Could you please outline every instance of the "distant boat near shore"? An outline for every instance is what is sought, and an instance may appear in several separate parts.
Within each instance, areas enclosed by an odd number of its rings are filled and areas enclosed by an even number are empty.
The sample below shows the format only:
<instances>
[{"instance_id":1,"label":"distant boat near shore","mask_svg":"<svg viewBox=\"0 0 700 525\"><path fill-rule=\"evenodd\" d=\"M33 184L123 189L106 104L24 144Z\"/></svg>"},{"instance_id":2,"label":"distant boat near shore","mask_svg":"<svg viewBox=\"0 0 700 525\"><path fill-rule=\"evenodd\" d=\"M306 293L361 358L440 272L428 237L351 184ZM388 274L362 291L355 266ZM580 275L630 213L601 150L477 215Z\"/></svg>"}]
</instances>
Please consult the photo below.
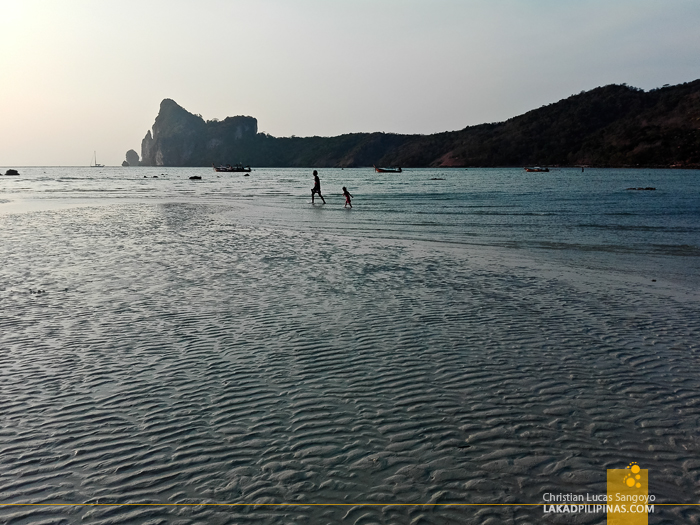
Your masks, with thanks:
<instances>
[{"instance_id":1,"label":"distant boat near shore","mask_svg":"<svg viewBox=\"0 0 700 525\"><path fill-rule=\"evenodd\" d=\"M218 166L218 167L212 164L213 168L216 172L243 172L247 173L251 172L251 167L249 166L244 167L241 163L231 166L230 164Z\"/></svg>"},{"instance_id":2,"label":"distant boat near shore","mask_svg":"<svg viewBox=\"0 0 700 525\"><path fill-rule=\"evenodd\" d=\"M94 152L94 155L93 162L91 165L91 167L105 167L105 165L103 164L99 164L96 159L96 152Z\"/></svg>"},{"instance_id":3,"label":"distant boat near shore","mask_svg":"<svg viewBox=\"0 0 700 525\"><path fill-rule=\"evenodd\" d=\"M533 167L531 168L524 168L526 172L549 172L549 168Z\"/></svg>"},{"instance_id":4,"label":"distant boat near shore","mask_svg":"<svg viewBox=\"0 0 700 525\"><path fill-rule=\"evenodd\" d=\"M393 168L384 168L373 166L375 170L375 172L380 173L402 173L402 169L401 167Z\"/></svg>"}]
</instances>

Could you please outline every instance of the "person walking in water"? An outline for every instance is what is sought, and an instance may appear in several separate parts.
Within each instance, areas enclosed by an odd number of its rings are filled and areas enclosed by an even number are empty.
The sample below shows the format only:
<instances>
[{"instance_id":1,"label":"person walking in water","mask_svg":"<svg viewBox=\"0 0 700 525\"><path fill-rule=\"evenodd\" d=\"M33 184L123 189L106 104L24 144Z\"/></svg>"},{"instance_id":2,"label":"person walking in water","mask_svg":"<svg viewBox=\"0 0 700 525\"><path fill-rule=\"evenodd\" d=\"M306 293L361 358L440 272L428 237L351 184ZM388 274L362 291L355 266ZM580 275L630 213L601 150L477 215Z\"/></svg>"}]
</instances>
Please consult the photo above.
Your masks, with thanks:
<instances>
[{"instance_id":1,"label":"person walking in water","mask_svg":"<svg viewBox=\"0 0 700 525\"><path fill-rule=\"evenodd\" d=\"M351 199L353 197L349 192L346 187L342 186L343 194L345 197L345 206L343 207L347 207L349 204L351 209L352 208Z\"/></svg>"},{"instance_id":2,"label":"person walking in water","mask_svg":"<svg viewBox=\"0 0 700 525\"><path fill-rule=\"evenodd\" d=\"M319 194L318 195L322 200L324 204L326 203L324 198L321 193L320 180L318 176L318 172L315 170L313 171L314 181L314 187L312 188L311 193L312 203L314 203L314 198L315 194Z\"/></svg>"}]
</instances>

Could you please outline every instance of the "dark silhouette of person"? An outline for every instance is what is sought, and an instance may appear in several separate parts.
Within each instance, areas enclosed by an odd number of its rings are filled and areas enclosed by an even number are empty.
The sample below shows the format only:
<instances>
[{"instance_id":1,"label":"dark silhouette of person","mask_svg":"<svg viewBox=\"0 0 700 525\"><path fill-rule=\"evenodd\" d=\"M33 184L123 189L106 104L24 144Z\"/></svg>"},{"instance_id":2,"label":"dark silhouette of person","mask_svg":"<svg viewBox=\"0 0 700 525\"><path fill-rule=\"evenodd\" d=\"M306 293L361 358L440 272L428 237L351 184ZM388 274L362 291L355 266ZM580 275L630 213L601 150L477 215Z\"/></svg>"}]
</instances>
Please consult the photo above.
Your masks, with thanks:
<instances>
[{"instance_id":1,"label":"dark silhouette of person","mask_svg":"<svg viewBox=\"0 0 700 525\"><path fill-rule=\"evenodd\" d=\"M351 209L352 208L351 199L353 197L349 192L346 187L342 186L343 194L345 197L345 206L343 207L347 207L349 204Z\"/></svg>"},{"instance_id":2,"label":"dark silhouette of person","mask_svg":"<svg viewBox=\"0 0 700 525\"><path fill-rule=\"evenodd\" d=\"M324 204L326 203L324 198L321 193L321 191L320 180L318 176L318 172L315 170L313 171L314 181L314 186L311 191L312 204L313 202L314 204L314 198L315 194L319 194L318 195L322 200Z\"/></svg>"}]
</instances>

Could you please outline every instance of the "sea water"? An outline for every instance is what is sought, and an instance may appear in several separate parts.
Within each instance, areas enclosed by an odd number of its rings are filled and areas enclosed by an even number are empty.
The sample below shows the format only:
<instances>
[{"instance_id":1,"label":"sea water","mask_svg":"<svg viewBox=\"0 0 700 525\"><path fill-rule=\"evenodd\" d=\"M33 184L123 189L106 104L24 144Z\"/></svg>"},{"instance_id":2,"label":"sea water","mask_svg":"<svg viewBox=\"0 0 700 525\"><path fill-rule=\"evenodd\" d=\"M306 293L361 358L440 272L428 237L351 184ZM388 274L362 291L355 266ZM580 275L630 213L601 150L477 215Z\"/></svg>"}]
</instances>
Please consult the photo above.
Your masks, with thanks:
<instances>
[{"instance_id":1,"label":"sea water","mask_svg":"<svg viewBox=\"0 0 700 525\"><path fill-rule=\"evenodd\" d=\"M543 493L605 493L607 468L623 468L634 460L649 471L649 491L659 503L695 502L699 494L700 411L700 172L688 170L555 169L547 173L526 173L520 169L422 169L382 175L368 169L319 169L326 204L311 201L311 169L255 169L250 175L213 172L210 168L155 168L22 168L19 177L0 176L0 503L55 504L0 507L0 518L15 523L337 523L494 523L547 521L541 508L515 505L542 503ZM658 507L668 521L699 519L694 508ZM352 209L343 208L342 185L354 195ZM603 514L587 516L584 522L605 523Z\"/></svg>"}]
</instances>

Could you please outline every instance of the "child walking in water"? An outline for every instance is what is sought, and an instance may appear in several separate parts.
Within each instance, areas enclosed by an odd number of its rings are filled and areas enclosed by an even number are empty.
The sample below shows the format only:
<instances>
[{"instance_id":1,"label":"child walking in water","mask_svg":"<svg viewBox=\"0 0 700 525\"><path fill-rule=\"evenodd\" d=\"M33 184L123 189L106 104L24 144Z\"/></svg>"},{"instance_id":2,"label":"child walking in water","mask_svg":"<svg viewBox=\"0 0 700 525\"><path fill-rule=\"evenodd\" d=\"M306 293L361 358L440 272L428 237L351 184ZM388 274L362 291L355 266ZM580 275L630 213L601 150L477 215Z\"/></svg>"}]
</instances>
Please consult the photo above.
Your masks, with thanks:
<instances>
[{"instance_id":1,"label":"child walking in water","mask_svg":"<svg viewBox=\"0 0 700 525\"><path fill-rule=\"evenodd\" d=\"M343 193L345 197L345 206L343 207L347 207L349 204L351 209L352 208L351 199L353 197L348 191L346 187L342 187Z\"/></svg>"}]
</instances>

